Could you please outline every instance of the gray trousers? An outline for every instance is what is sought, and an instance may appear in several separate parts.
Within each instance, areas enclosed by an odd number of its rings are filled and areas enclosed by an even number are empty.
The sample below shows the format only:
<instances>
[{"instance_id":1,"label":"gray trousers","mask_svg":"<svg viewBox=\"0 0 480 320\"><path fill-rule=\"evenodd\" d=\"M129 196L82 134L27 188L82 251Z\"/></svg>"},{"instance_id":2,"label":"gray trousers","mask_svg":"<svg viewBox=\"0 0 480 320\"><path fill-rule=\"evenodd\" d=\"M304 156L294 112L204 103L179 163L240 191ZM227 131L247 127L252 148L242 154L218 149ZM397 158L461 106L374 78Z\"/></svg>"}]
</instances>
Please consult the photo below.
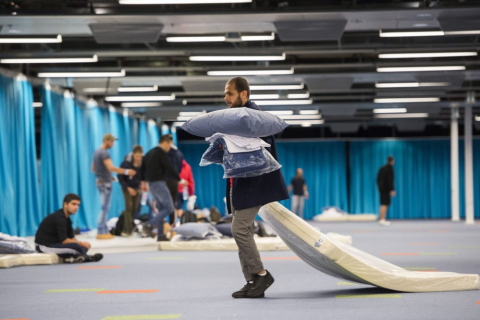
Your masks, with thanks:
<instances>
[{"instance_id":1,"label":"gray trousers","mask_svg":"<svg viewBox=\"0 0 480 320\"><path fill-rule=\"evenodd\" d=\"M293 195L291 199L291 211L296 214L298 213L299 217L303 219L303 212L304 208L305 196L297 195Z\"/></svg>"},{"instance_id":2,"label":"gray trousers","mask_svg":"<svg viewBox=\"0 0 480 320\"><path fill-rule=\"evenodd\" d=\"M232 234L239 249L239 257L243 273L246 281L253 281L255 275L264 269L260 256L260 255L253 237L254 235L254 222L261 206L254 207L241 210L233 210Z\"/></svg>"}]
</instances>

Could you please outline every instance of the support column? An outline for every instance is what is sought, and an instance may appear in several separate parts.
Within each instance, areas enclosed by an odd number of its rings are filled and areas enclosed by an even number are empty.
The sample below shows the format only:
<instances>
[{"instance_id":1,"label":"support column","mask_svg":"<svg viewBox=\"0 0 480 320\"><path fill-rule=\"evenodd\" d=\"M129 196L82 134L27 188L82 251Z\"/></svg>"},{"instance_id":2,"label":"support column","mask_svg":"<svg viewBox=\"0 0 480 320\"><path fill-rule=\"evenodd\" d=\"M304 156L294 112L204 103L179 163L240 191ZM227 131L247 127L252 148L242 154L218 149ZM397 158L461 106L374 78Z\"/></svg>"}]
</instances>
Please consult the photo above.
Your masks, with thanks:
<instances>
[{"instance_id":1,"label":"support column","mask_svg":"<svg viewBox=\"0 0 480 320\"><path fill-rule=\"evenodd\" d=\"M459 208L459 162L458 129L458 107L452 107L451 114L451 193L452 215L452 221L460 221Z\"/></svg>"},{"instance_id":2,"label":"support column","mask_svg":"<svg viewBox=\"0 0 480 320\"><path fill-rule=\"evenodd\" d=\"M467 102L465 106L465 115L464 119L465 131L464 137L465 141L465 212L466 224L474 224L474 204L473 181L473 164L472 141L472 105L474 102L474 92L468 92L467 98Z\"/></svg>"}]
</instances>

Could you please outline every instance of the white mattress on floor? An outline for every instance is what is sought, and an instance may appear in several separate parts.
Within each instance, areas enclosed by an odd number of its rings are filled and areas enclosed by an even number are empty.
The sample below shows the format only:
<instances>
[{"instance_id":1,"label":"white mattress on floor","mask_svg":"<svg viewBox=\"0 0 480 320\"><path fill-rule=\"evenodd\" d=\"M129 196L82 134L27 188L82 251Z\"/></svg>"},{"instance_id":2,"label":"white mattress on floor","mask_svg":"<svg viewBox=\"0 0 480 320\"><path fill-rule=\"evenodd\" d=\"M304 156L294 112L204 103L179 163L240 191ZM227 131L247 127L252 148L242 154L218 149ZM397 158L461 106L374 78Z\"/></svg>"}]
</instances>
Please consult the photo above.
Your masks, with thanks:
<instances>
[{"instance_id":1,"label":"white mattress on floor","mask_svg":"<svg viewBox=\"0 0 480 320\"><path fill-rule=\"evenodd\" d=\"M324 216L320 214L313 217L314 222L315 221L323 222L330 221L376 221L378 218L378 216L374 214L347 214L336 216L327 216L329 215Z\"/></svg>"},{"instance_id":2,"label":"white mattress on floor","mask_svg":"<svg viewBox=\"0 0 480 320\"><path fill-rule=\"evenodd\" d=\"M176 241L157 242L159 250L182 251L238 251L238 248L233 238L227 238L229 239L209 240ZM260 238L254 238L259 251L277 251L290 250L282 240L278 237L264 237Z\"/></svg>"},{"instance_id":3,"label":"white mattress on floor","mask_svg":"<svg viewBox=\"0 0 480 320\"><path fill-rule=\"evenodd\" d=\"M31 254L18 254L0 255L0 268L8 268L16 266L27 265L46 265L57 264L61 262L61 260L56 254L42 253L33 253Z\"/></svg>"},{"instance_id":4,"label":"white mattress on floor","mask_svg":"<svg viewBox=\"0 0 480 320\"><path fill-rule=\"evenodd\" d=\"M322 233L301 219L278 203L274 202L263 206L259 213L263 220L269 224L292 250L302 259L316 269L332 276L350 281L372 285L392 290L406 292L423 292L446 291L479 290L479 276L475 274L461 274L449 272L428 273L411 271L406 270L334 239Z\"/></svg>"}]
</instances>

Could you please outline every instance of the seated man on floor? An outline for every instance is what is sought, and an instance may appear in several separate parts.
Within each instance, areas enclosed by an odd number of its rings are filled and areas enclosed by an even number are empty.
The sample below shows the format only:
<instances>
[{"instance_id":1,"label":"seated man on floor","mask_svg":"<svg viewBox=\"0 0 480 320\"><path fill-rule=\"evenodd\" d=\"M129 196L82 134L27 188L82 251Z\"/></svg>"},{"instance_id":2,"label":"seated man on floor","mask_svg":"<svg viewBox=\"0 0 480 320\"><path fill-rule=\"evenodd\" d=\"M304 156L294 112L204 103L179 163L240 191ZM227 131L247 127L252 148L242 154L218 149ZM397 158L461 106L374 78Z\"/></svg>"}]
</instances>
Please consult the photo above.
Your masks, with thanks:
<instances>
[{"instance_id":1,"label":"seated man on floor","mask_svg":"<svg viewBox=\"0 0 480 320\"><path fill-rule=\"evenodd\" d=\"M63 208L47 216L41 223L37 231L35 238L35 243L37 252L44 253L54 253L63 258L65 262L71 263L94 262L99 261L103 258L103 254L96 254L92 256L86 254L91 247L90 243L78 241L74 236L70 215L75 215L78 210L81 200L79 196L74 194L68 194L64 197Z\"/></svg>"}]
</instances>

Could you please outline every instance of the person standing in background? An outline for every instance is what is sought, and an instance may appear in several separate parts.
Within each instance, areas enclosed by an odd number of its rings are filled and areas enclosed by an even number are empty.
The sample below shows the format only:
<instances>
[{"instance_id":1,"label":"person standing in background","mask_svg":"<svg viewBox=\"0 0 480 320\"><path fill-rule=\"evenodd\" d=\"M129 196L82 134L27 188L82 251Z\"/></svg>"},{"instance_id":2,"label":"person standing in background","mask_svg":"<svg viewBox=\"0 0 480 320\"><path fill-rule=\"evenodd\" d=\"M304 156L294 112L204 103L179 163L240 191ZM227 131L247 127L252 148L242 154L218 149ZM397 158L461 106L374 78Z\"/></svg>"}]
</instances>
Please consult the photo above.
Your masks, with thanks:
<instances>
[{"instance_id":1,"label":"person standing in background","mask_svg":"<svg viewBox=\"0 0 480 320\"><path fill-rule=\"evenodd\" d=\"M119 181L122 186L122 190L125 201L124 222L124 226L121 235L124 236L130 236L132 232L134 225L133 219L136 211L139 206L141 191L141 187L140 168L143 156L143 148L139 145L135 145L132 152L127 155L121 165L121 168L126 169L131 169L137 172L134 176L118 175Z\"/></svg>"},{"instance_id":2,"label":"person standing in background","mask_svg":"<svg viewBox=\"0 0 480 320\"><path fill-rule=\"evenodd\" d=\"M393 167L394 163L394 159L391 155L387 159L387 164L381 167L378 172L377 177L377 184L380 195L380 201L381 205L380 210L380 217L379 224L383 226L389 226L390 222L386 221L386 216L388 208L391 203L391 197L397 196L394 187L394 171Z\"/></svg>"},{"instance_id":3,"label":"person standing in background","mask_svg":"<svg viewBox=\"0 0 480 320\"><path fill-rule=\"evenodd\" d=\"M294 178L292 178L291 183L288 188L289 194L293 190L292 200L291 205L291 211L296 214L298 213L299 217L303 219L303 214L305 199L308 199L309 197L308 189L305 180L303 176L303 168L297 168L296 174Z\"/></svg>"},{"instance_id":4,"label":"person standing in background","mask_svg":"<svg viewBox=\"0 0 480 320\"><path fill-rule=\"evenodd\" d=\"M132 169L124 169L116 167L113 164L110 155L107 150L112 148L117 139L111 133L106 133L103 139L103 144L94 152L91 167L91 171L95 174L96 178L97 188L100 193L101 210L99 214L97 239L103 240L112 239L115 237L108 232L107 223L107 219L110 209L112 190L112 184L113 180L112 173L122 174L130 176L134 176L137 172Z\"/></svg>"},{"instance_id":5,"label":"person standing in background","mask_svg":"<svg viewBox=\"0 0 480 320\"><path fill-rule=\"evenodd\" d=\"M182 161L183 165L180 173L180 177L185 184L179 184L178 188L177 207L176 205L177 213L177 217L181 217L183 213L183 204L185 200L194 195L195 188L194 190L195 183L193 177L191 166L184 160Z\"/></svg>"},{"instance_id":6,"label":"person standing in background","mask_svg":"<svg viewBox=\"0 0 480 320\"><path fill-rule=\"evenodd\" d=\"M176 210L178 202L179 186L179 181L175 179L175 177L168 172L165 173L165 178L172 200L174 204L174 212L171 213L169 217L169 221L172 226L176 223L177 216L176 214ZM184 157L182 152L175 146L173 142L173 138L171 134L166 135L169 139L170 149L167 154L170 162L177 173L180 174L182 170Z\"/></svg>"}]
</instances>

